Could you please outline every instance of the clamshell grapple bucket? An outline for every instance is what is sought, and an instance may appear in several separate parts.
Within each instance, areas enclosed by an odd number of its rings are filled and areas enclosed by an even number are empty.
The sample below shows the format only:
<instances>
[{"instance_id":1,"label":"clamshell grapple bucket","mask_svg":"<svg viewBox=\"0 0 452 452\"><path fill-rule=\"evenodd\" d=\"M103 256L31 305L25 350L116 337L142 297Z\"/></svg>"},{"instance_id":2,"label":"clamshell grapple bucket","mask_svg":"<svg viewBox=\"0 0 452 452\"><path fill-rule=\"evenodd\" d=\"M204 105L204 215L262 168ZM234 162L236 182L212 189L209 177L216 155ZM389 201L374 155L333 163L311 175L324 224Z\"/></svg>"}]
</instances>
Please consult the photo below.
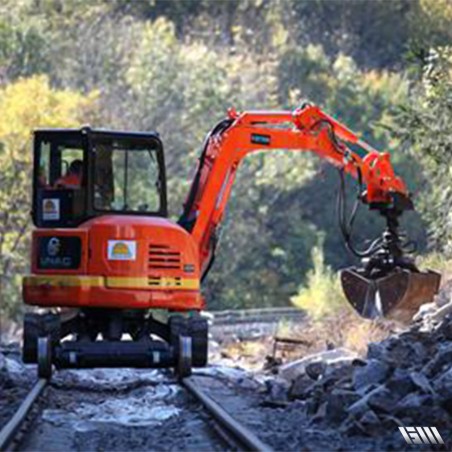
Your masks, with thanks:
<instances>
[{"instance_id":1,"label":"clamshell grapple bucket","mask_svg":"<svg viewBox=\"0 0 452 452\"><path fill-rule=\"evenodd\" d=\"M397 268L383 276L367 276L363 270L352 267L341 271L340 277L344 293L348 301L357 312L364 318L373 319L379 317L385 317L405 323L409 323L422 304L433 301L434 295L438 293L441 278L440 274L429 270L424 272L415 272L407 269Z\"/></svg>"}]
</instances>

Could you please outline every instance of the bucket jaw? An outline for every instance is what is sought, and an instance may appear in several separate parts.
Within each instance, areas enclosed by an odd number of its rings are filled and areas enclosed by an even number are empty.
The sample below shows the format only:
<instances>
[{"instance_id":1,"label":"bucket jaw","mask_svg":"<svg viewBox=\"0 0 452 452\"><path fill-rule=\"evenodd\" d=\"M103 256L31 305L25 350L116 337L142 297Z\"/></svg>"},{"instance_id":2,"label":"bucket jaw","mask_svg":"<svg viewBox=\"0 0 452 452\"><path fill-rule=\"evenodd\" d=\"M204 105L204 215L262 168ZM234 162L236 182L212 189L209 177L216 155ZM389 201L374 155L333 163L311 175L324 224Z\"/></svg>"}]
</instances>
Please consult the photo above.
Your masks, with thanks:
<instances>
[{"instance_id":1,"label":"bucket jaw","mask_svg":"<svg viewBox=\"0 0 452 452\"><path fill-rule=\"evenodd\" d=\"M340 275L343 291L349 303L363 318L374 319L380 317L384 317L400 321L404 323L409 323L422 304L432 302L439 289L441 277L439 273L430 270L420 271L415 264L414 259L406 254L409 242L404 242L398 229L399 223L398 218L402 213L404 209L388 208L380 208L380 213L386 218L387 226L380 238L374 241L375 245L369 248L366 252L356 253L361 258L362 268L352 267L342 270Z\"/></svg>"},{"instance_id":2,"label":"bucket jaw","mask_svg":"<svg viewBox=\"0 0 452 452\"><path fill-rule=\"evenodd\" d=\"M340 277L343 290L348 301L355 310L364 318L373 319L380 317L390 318L405 323L409 323L422 304L432 302L439 289L441 275L431 270L423 272L397 267L384 275L369 275L365 270L352 267L341 271Z\"/></svg>"}]
</instances>

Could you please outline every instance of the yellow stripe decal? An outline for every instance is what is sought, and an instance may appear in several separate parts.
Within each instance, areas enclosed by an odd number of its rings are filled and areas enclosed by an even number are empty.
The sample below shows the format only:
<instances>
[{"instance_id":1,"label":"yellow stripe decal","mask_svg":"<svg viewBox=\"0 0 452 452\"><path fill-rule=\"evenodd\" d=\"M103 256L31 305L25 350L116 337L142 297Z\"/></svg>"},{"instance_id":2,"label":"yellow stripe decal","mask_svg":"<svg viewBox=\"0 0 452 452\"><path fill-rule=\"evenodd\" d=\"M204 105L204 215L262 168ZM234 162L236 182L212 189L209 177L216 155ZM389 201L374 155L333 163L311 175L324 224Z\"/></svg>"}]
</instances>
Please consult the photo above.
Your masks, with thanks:
<instances>
[{"instance_id":1,"label":"yellow stripe decal","mask_svg":"<svg viewBox=\"0 0 452 452\"><path fill-rule=\"evenodd\" d=\"M181 278L171 277L114 277L88 276L66 275L34 275L24 277L23 285L28 286L72 287L102 287L113 288L136 289L159 290L199 290L200 284L198 279Z\"/></svg>"},{"instance_id":2,"label":"yellow stripe decal","mask_svg":"<svg viewBox=\"0 0 452 452\"><path fill-rule=\"evenodd\" d=\"M106 277L106 286L114 288L126 288L149 289L158 289L181 290L198 290L200 286L199 280L195 279L167 277L162 277L158 278L154 277Z\"/></svg>"},{"instance_id":3,"label":"yellow stripe decal","mask_svg":"<svg viewBox=\"0 0 452 452\"><path fill-rule=\"evenodd\" d=\"M104 278L99 276L87 276L65 275L35 275L24 277L24 285L31 286L47 286L45 285L56 287L77 287L81 286L86 287L100 287L104 286Z\"/></svg>"},{"instance_id":4,"label":"yellow stripe decal","mask_svg":"<svg viewBox=\"0 0 452 452\"><path fill-rule=\"evenodd\" d=\"M148 277L106 277L106 286L112 288L144 288L148 286Z\"/></svg>"}]
</instances>

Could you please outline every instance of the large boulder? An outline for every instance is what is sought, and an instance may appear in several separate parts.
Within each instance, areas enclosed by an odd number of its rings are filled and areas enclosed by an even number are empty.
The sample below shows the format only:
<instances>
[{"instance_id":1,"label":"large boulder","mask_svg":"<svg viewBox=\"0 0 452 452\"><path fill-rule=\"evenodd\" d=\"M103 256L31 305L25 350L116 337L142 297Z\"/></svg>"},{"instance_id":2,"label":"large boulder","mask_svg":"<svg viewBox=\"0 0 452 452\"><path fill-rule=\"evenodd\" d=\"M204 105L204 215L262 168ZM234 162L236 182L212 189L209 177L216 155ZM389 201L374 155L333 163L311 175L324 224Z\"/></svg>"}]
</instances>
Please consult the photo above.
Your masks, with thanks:
<instances>
[{"instance_id":1,"label":"large boulder","mask_svg":"<svg viewBox=\"0 0 452 452\"><path fill-rule=\"evenodd\" d=\"M374 359L370 359L362 366L356 367L355 371L353 375L353 385L355 390L359 393L364 393L369 386L381 383L381 382L387 378L390 373L391 369L389 365L382 361Z\"/></svg>"}]
</instances>

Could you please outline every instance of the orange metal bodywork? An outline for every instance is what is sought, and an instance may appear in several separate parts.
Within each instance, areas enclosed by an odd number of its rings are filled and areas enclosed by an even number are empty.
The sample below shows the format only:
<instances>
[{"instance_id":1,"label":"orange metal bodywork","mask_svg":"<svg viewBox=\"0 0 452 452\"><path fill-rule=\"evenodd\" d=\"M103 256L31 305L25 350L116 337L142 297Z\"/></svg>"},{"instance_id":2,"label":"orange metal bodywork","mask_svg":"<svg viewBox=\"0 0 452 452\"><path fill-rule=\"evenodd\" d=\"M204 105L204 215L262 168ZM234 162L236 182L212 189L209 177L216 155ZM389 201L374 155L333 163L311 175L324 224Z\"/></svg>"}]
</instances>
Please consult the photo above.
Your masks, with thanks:
<instances>
[{"instance_id":1,"label":"orange metal bodywork","mask_svg":"<svg viewBox=\"0 0 452 452\"><path fill-rule=\"evenodd\" d=\"M256 151L282 150L311 152L356 178L360 175L366 191L364 202L371 203L391 203L391 194L398 193L409 198L407 187L401 178L396 175L390 161L390 154L378 152L343 125L323 112L318 106L306 105L294 111L250 111L239 114L230 109L229 116L234 123L220 136L212 136L208 143L205 162L201 172L200 183L192 209L192 217L197 219L192 234L195 241L199 244L201 268L205 268L212 255L211 240L217 227L221 223L237 170L244 157ZM266 136L269 140L268 146L253 142L252 135ZM347 143L359 146L366 155L362 157L346 145Z\"/></svg>"},{"instance_id":2,"label":"orange metal bodywork","mask_svg":"<svg viewBox=\"0 0 452 452\"><path fill-rule=\"evenodd\" d=\"M174 310L201 310L205 305L199 289L199 264L198 251L191 237L184 229L167 219L155 217L108 215L87 221L76 229L41 229L33 231L32 260L32 275L24 278L23 289L24 299L27 304L45 306L132 308L146 309L155 308ZM37 238L44 235L53 236L77 236L81 238L82 252L80 269L75 270L41 270L37 268ZM108 240L133 240L136 244L136 259L124 261L108 260ZM172 256L176 262L161 264L158 260L162 253Z\"/></svg>"},{"instance_id":3,"label":"orange metal bodywork","mask_svg":"<svg viewBox=\"0 0 452 452\"><path fill-rule=\"evenodd\" d=\"M356 178L360 176L366 189L365 203L389 203L393 192L409 196L405 183L394 173L388 153L380 153L361 140L351 131L315 106L307 105L297 110L280 112L250 111L239 114L229 111L230 126L223 133L211 135L206 144L205 162L198 169L199 179L189 214L195 225L188 231L167 219L153 217L110 215L89 220L75 229L40 229L33 232L32 275L24 279L24 301L28 304L44 306L106 307L123 308L161 308L173 310L200 310L205 306L200 290L200 279L213 254L212 238L223 217L225 209L240 162L247 155L254 152L277 149L313 152ZM82 239L82 263L78 270L50 271L39 270L36 265L38 236L55 234L77 236ZM137 255L134 261L110 261L107 256L108 240L133 240L137 242ZM153 245L181 257L179 265L174 268L155 268L150 265L150 248ZM348 147L347 142L357 145L367 154L362 157ZM251 138L255 135L268 138L267 143L257 142Z\"/></svg>"}]
</instances>

